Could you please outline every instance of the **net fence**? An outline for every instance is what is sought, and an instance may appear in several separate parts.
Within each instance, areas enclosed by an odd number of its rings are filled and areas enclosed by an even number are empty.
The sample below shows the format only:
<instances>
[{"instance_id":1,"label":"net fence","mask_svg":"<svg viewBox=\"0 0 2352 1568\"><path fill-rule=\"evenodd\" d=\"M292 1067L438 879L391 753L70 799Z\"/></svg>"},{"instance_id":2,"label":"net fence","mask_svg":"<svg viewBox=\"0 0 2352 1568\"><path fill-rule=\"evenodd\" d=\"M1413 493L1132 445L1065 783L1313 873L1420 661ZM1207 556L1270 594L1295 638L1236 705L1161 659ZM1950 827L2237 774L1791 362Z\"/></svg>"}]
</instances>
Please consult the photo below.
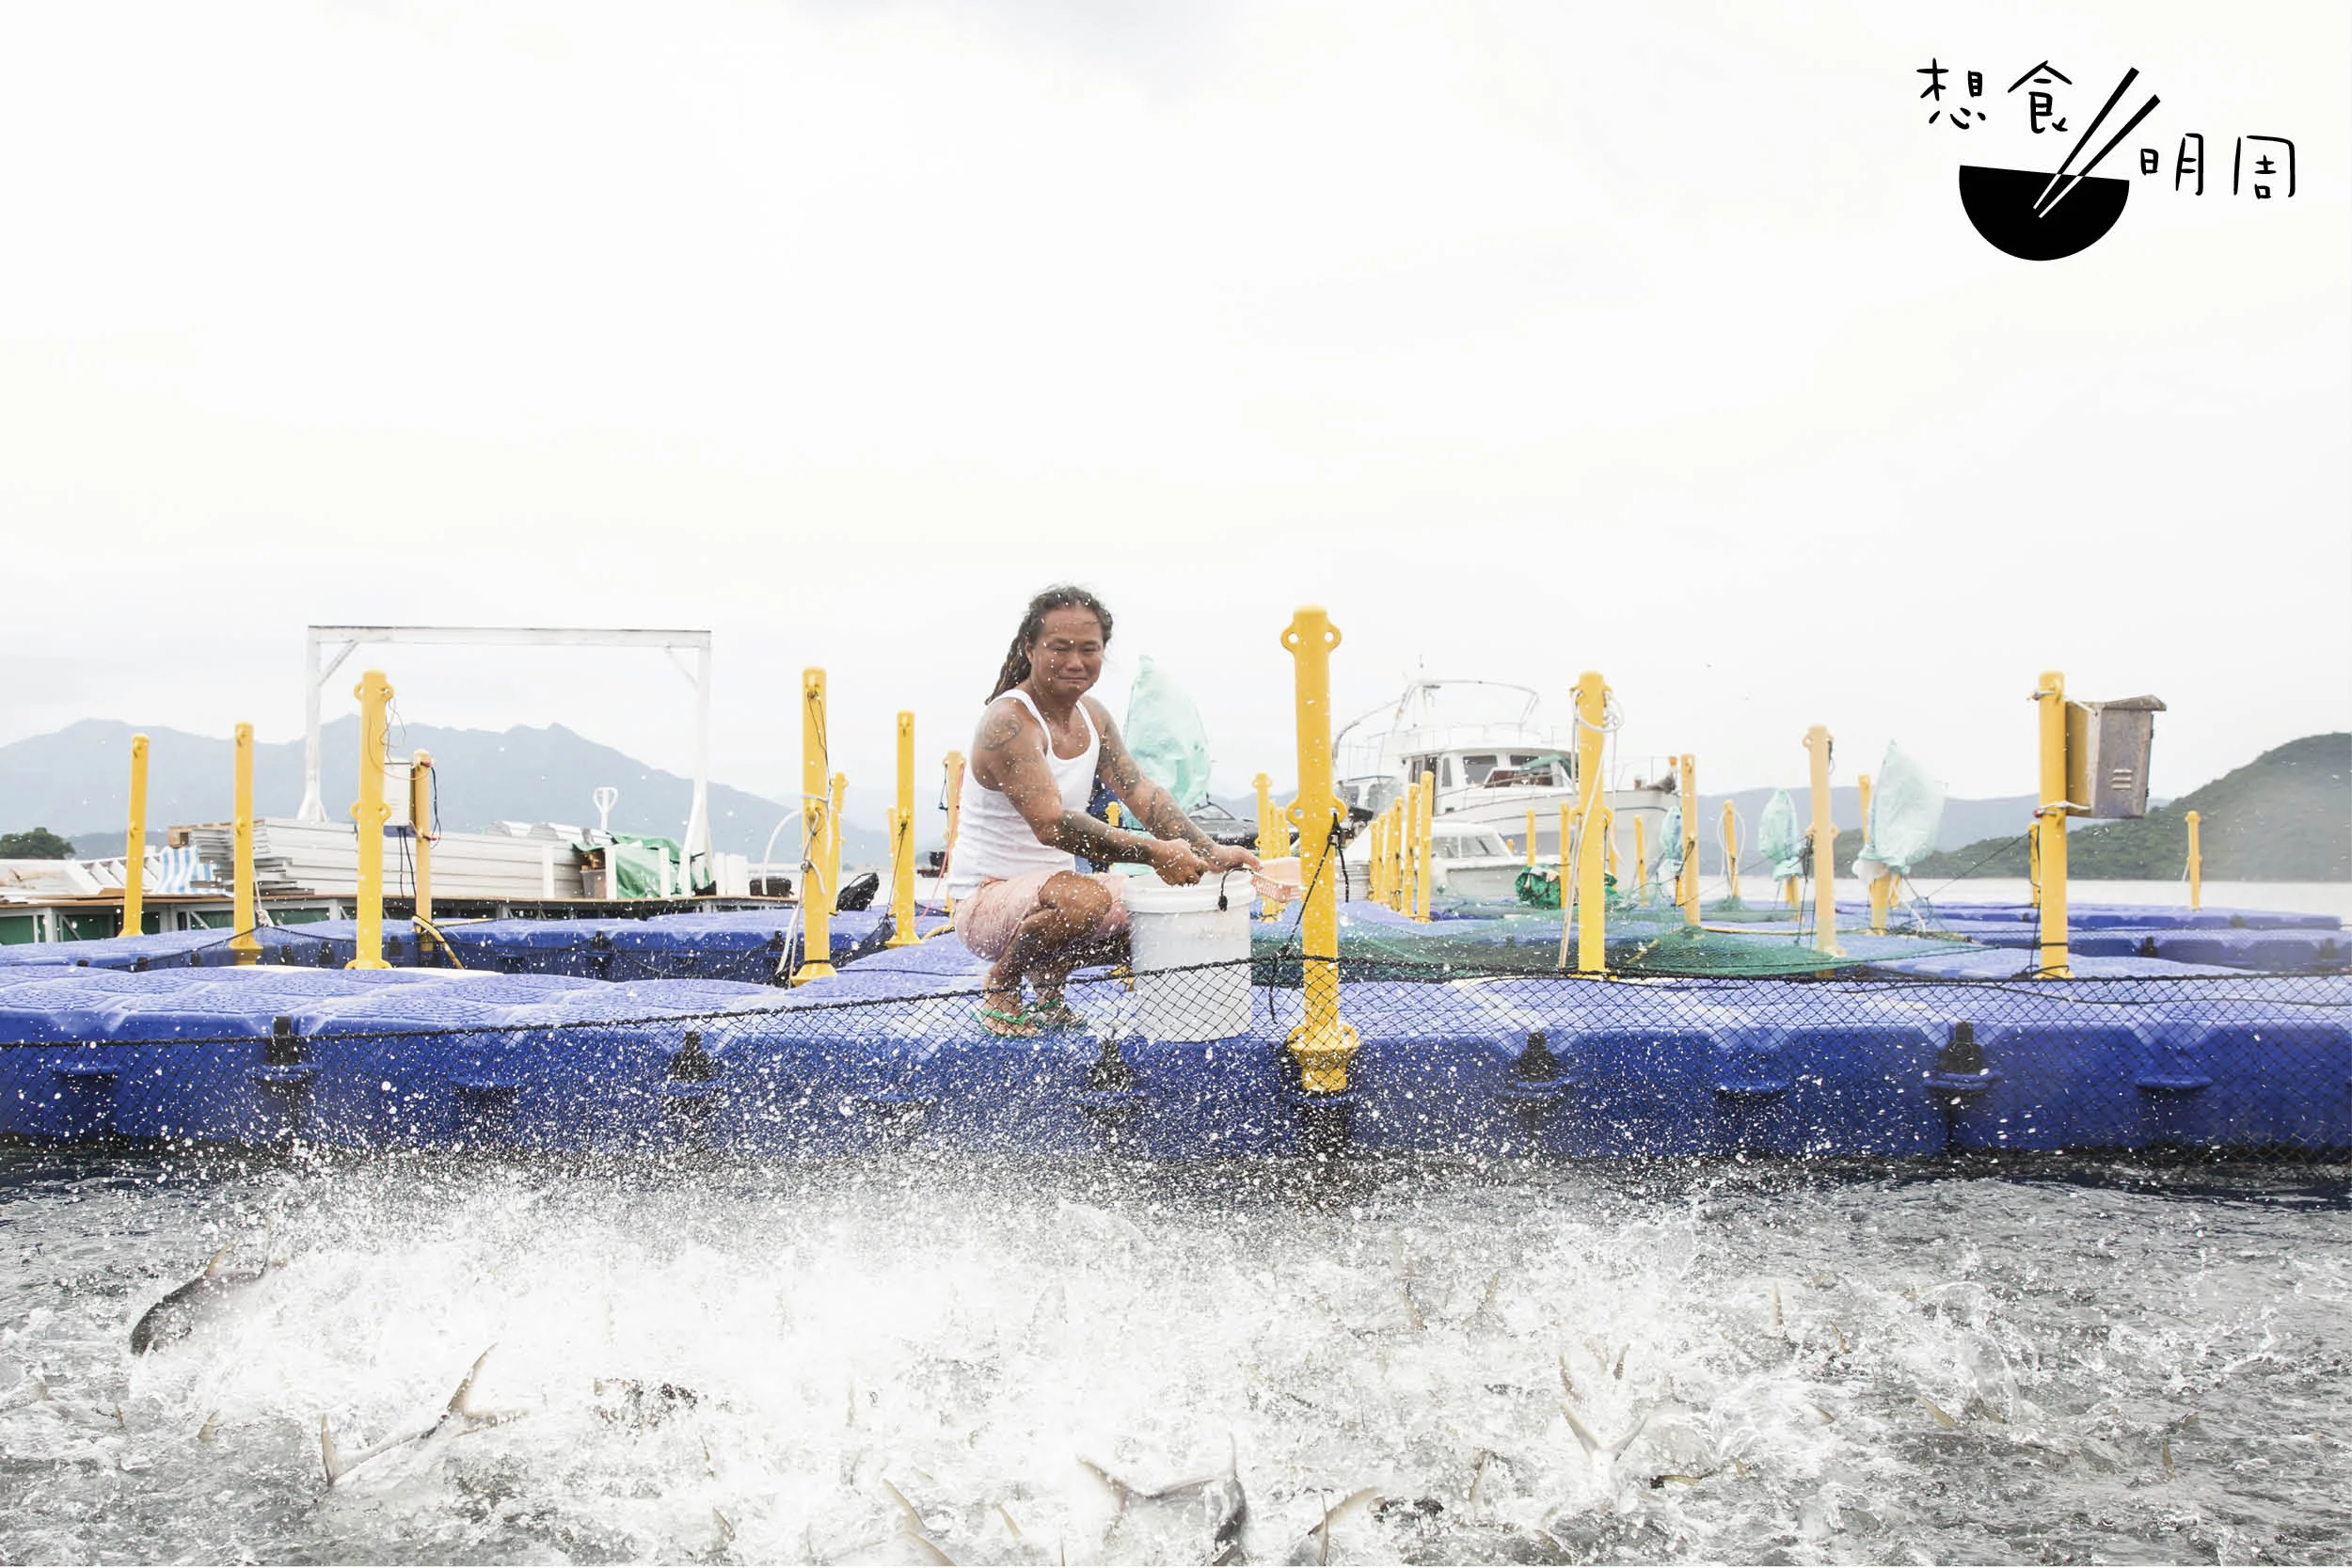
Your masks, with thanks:
<instances>
[{"instance_id":1,"label":"net fence","mask_svg":"<svg viewBox=\"0 0 2352 1568\"><path fill-rule=\"evenodd\" d=\"M1306 959L1294 950L1164 971L1097 967L994 992L950 939L887 952L794 990L668 981L635 988L489 975L470 984L371 983L339 973L238 986L238 1021L200 996L154 990L167 976L87 973L89 993L56 1030L0 1051L6 1131L22 1136L156 1135L251 1142L293 1135L330 1142L851 1151L920 1136L961 1148L1047 1152L1118 1147L1143 1155L1279 1151L1309 1140L1376 1149L1471 1149L1591 1156L1929 1154L1956 1149L2182 1149L2340 1158L2352 1148L2352 974L2258 973L2066 978L1922 974L1867 966L1769 976L1571 973L1462 958ZM1311 1092L1292 1048L1302 1041L1345 1044L1344 1086Z\"/></svg>"}]
</instances>

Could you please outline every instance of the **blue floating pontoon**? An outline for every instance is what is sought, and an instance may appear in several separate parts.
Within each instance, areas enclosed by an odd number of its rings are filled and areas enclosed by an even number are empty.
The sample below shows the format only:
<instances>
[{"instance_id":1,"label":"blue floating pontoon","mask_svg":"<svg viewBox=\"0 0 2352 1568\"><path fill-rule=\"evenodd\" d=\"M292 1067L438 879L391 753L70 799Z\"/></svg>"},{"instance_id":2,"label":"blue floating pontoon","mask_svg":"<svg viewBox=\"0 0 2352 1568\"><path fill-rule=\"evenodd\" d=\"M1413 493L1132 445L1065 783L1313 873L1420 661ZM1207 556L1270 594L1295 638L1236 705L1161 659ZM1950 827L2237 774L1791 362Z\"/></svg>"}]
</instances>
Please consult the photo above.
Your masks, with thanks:
<instances>
[{"instance_id":1,"label":"blue floating pontoon","mask_svg":"<svg viewBox=\"0 0 2352 1568\"><path fill-rule=\"evenodd\" d=\"M1246 1031L1210 1043L1152 1039L1134 990L1100 972L1074 979L1068 995L1090 1029L1025 1040L987 1034L970 1011L984 967L949 938L886 950L798 990L715 980L602 981L576 976L439 970L168 969L144 973L36 966L0 972L0 1132L47 1141L119 1137L262 1144L293 1137L352 1148L720 1148L760 1154L840 1154L920 1144L961 1150L1078 1154L1110 1148L1154 1159L1282 1151L1338 1136L1365 1150L1456 1150L1611 1158L1730 1154L1920 1156L1954 1149L2265 1148L2340 1154L2352 1147L2352 976L2260 976L2136 958L2080 959L2073 981L2013 980L2022 954L2007 950L1915 960L1910 974L1823 980L1586 980L1535 974L1347 983L1342 1006L1362 1040L1343 1096L1303 1097L1283 1042L1301 1016L1297 990L1255 987Z\"/></svg>"},{"instance_id":2,"label":"blue floating pontoon","mask_svg":"<svg viewBox=\"0 0 2352 1568\"><path fill-rule=\"evenodd\" d=\"M787 908L665 914L644 918L510 919L442 923L437 928L459 966L508 974L538 974L587 979L716 979L765 984L787 977L802 962L799 911ZM141 972L154 969L233 966L230 931L192 930L87 941L0 946L0 969L29 964L56 964ZM256 930L262 964L340 968L357 956L357 922L329 920ZM830 923L833 962L846 965L883 947L894 930L886 909L836 912ZM396 967L449 965L450 958L405 919L387 919L383 958ZM928 935L946 926L944 916L919 915L917 932Z\"/></svg>"}]
</instances>

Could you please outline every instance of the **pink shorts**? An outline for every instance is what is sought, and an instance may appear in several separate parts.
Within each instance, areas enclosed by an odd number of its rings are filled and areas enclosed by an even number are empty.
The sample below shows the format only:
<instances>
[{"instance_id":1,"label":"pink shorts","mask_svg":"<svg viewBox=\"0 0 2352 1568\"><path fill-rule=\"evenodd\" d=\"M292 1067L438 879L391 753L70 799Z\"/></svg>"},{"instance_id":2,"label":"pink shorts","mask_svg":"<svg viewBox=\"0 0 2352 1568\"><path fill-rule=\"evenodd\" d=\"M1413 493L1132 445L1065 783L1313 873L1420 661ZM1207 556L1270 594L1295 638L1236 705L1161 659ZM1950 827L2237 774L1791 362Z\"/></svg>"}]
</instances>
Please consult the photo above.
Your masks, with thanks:
<instances>
[{"instance_id":1,"label":"pink shorts","mask_svg":"<svg viewBox=\"0 0 2352 1568\"><path fill-rule=\"evenodd\" d=\"M1040 870L1013 878L987 880L957 903L954 915L956 929L964 945L977 956L995 961L1010 947L1021 923L1038 909L1044 884L1060 871ZM1122 874L1087 874L1112 893L1112 902L1098 925L1080 941L1093 941L1125 935L1130 924L1123 901L1123 885L1127 879Z\"/></svg>"}]
</instances>

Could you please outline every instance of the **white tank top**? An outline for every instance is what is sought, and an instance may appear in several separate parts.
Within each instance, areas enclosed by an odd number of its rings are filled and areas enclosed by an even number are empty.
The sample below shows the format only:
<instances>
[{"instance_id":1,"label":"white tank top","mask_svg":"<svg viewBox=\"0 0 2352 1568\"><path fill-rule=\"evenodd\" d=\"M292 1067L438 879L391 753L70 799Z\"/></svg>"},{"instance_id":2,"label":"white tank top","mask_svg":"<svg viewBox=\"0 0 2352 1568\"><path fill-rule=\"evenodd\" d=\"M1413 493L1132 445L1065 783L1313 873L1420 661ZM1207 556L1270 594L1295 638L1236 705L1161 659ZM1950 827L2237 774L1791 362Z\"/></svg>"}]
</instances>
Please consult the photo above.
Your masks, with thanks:
<instances>
[{"instance_id":1,"label":"white tank top","mask_svg":"<svg viewBox=\"0 0 2352 1568\"><path fill-rule=\"evenodd\" d=\"M949 866L947 893L962 899L986 880L1017 877L1041 870L1071 870L1076 863L1069 850L1041 842L1030 826L1002 792L980 784L974 771L964 772L960 792L958 834ZM1017 688L1008 694L1017 699L1045 732L1044 752L1065 811L1085 812L1094 793L1100 751L1100 737L1083 699L1078 709L1087 729L1088 744L1079 757L1064 759L1054 753L1050 728L1027 693Z\"/></svg>"}]
</instances>

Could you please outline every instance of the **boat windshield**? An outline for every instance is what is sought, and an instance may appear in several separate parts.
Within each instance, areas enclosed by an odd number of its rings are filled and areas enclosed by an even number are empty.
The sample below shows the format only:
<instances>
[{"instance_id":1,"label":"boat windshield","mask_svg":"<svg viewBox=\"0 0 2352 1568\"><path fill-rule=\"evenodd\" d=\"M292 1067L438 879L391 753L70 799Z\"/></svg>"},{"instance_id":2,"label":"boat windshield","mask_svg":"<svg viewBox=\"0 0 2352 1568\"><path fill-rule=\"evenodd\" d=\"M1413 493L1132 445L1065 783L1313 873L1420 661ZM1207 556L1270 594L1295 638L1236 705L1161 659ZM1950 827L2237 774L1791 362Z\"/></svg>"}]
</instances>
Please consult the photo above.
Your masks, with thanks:
<instances>
[{"instance_id":1,"label":"boat windshield","mask_svg":"<svg viewBox=\"0 0 2352 1568\"><path fill-rule=\"evenodd\" d=\"M1476 782L1487 787L1502 787L1511 785L1558 787L1571 783L1563 760L1557 753L1513 753L1503 757L1500 764L1478 778Z\"/></svg>"}]
</instances>

